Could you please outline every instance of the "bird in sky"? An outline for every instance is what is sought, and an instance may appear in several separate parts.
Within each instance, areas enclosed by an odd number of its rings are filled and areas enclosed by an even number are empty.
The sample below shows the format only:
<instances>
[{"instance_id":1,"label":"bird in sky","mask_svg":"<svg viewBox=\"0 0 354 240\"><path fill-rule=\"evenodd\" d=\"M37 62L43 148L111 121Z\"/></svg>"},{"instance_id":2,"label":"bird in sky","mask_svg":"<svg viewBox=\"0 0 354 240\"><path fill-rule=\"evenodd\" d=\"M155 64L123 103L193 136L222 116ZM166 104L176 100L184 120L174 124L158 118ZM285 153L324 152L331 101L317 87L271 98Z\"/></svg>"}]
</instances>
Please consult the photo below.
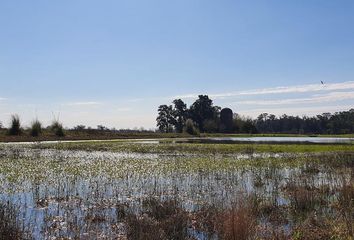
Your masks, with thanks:
<instances>
[{"instance_id":1,"label":"bird in sky","mask_svg":"<svg viewBox=\"0 0 354 240\"><path fill-rule=\"evenodd\" d=\"M321 84L324 85L324 83L325 82L321 81Z\"/></svg>"}]
</instances>

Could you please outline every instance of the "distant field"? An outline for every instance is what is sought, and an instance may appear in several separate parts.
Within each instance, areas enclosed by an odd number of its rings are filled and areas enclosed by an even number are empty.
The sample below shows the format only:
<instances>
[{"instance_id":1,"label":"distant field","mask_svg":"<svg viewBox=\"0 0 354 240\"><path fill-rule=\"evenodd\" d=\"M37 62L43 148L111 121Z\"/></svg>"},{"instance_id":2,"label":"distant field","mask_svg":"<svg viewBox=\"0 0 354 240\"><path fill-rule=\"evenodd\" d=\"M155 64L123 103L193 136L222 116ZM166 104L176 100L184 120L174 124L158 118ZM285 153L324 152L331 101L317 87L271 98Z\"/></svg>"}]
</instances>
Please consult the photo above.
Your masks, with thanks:
<instances>
[{"instance_id":1,"label":"distant field","mask_svg":"<svg viewBox=\"0 0 354 240\"><path fill-rule=\"evenodd\" d=\"M74 150L97 151L128 152L143 153L181 153L216 154L253 153L307 153L330 152L354 152L354 144L322 144L300 143L245 143L229 144L207 143L177 143L172 139L160 139L157 144L153 141L150 143L144 143L132 140L130 141L118 139L109 141L75 142L47 143L31 146L35 148L49 149Z\"/></svg>"},{"instance_id":2,"label":"distant field","mask_svg":"<svg viewBox=\"0 0 354 240\"><path fill-rule=\"evenodd\" d=\"M125 133L120 132L100 131L81 131L67 130L64 137L58 137L48 130L44 130L42 135L38 137L31 137L26 129L20 136L10 136L6 134L6 130L2 129L0 131L0 142L27 142L44 141L67 140L99 140L122 139L137 139L160 138L176 138L195 137L189 134L181 133L163 133L147 132ZM294 134L231 134L209 133L204 133L199 135L199 137L347 137L354 138L354 134L332 135Z\"/></svg>"}]
</instances>

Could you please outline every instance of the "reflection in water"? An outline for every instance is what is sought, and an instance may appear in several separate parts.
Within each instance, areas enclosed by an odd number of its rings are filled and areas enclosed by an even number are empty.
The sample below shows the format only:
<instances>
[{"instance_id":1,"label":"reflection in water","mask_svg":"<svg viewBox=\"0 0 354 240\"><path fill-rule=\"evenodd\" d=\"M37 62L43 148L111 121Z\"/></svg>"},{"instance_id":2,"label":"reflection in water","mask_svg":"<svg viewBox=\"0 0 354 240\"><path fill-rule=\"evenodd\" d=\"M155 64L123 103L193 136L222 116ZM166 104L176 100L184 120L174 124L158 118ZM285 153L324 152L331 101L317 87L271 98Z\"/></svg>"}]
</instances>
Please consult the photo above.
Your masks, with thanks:
<instances>
[{"instance_id":1,"label":"reflection in water","mask_svg":"<svg viewBox=\"0 0 354 240\"><path fill-rule=\"evenodd\" d=\"M1 153L0 164L0 193L1 201L9 201L17 205L24 224L36 239L64 236L74 238L89 238L96 234L113 238L124 233L124 229L117 231L122 221L119 210L123 206L128 206L136 212L140 212L142 201L152 196L162 199L176 198L183 203L183 207L189 211L195 211L206 205L215 205L221 208L227 207L244 193L252 193L260 196L279 205L288 205L290 200L283 190L292 181L297 181L300 185L305 178L306 184L316 187L327 186L334 189L341 182L337 179L348 179L351 175L351 169L338 173L325 166L312 166L308 165L295 167L277 166L270 164L264 164L260 166L241 164L240 160L249 158L256 162L260 159L290 157L286 155L241 155L213 156L151 154L73 151L53 150L6 149Z\"/></svg>"}]
</instances>

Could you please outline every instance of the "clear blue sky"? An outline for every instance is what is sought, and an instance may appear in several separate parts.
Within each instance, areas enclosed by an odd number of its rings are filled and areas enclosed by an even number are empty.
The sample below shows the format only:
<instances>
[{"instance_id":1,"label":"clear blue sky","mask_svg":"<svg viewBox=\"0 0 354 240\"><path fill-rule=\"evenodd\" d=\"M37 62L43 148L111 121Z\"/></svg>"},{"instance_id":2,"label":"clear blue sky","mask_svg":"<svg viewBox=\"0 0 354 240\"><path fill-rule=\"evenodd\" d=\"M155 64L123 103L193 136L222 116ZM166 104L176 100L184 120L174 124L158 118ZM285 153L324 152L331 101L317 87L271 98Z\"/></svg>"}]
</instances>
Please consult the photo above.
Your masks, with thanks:
<instances>
[{"instance_id":1,"label":"clear blue sky","mask_svg":"<svg viewBox=\"0 0 354 240\"><path fill-rule=\"evenodd\" d=\"M293 114L316 114L320 112L344 110L354 106L354 1L312 0L295 1L273 0L251 1L223 0L217 1L201 0L155 1L83 0L37 1L0 0L0 119L6 126L12 113L18 113L26 125L36 116L46 124L53 119L52 111L58 115L67 127L79 124L95 126L100 123L115 128L136 127L155 127L156 109L159 104L169 103L174 96L183 96L186 102L191 103L197 94L208 94L214 96L215 104L230 107L235 111L245 115L255 116L264 111ZM283 91L273 93L277 87L282 87ZM320 80L326 82L325 86L320 86ZM323 88L317 90L316 84ZM265 88L271 91L264 93Z\"/></svg>"}]
</instances>

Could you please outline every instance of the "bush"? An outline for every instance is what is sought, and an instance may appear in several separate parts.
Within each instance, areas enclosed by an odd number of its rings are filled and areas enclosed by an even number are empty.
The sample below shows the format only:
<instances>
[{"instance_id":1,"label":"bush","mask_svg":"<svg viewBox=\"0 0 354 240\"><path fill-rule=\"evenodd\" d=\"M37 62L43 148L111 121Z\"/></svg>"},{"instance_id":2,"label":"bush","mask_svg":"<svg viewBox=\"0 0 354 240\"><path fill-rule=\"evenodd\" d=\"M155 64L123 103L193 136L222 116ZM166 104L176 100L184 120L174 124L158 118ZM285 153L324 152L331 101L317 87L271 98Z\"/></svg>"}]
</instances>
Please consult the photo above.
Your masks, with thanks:
<instances>
[{"instance_id":1,"label":"bush","mask_svg":"<svg viewBox=\"0 0 354 240\"><path fill-rule=\"evenodd\" d=\"M199 132L192 119L187 119L185 124L184 131L185 132L192 135L198 135L199 133Z\"/></svg>"},{"instance_id":2,"label":"bush","mask_svg":"<svg viewBox=\"0 0 354 240\"><path fill-rule=\"evenodd\" d=\"M11 125L8 131L8 134L11 135L20 135L22 131L21 130L20 120L18 115L12 115L11 118Z\"/></svg>"},{"instance_id":3,"label":"bush","mask_svg":"<svg viewBox=\"0 0 354 240\"><path fill-rule=\"evenodd\" d=\"M53 131L56 136L61 137L65 136L64 129L61 123L57 120L56 120L52 123L51 128L52 132Z\"/></svg>"},{"instance_id":4,"label":"bush","mask_svg":"<svg viewBox=\"0 0 354 240\"><path fill-rule=\"evenodd\" d=\"M31 136L35 137L39 136L42 132L42 126L41 121L40 123L37 119L35 120L31 123L31 125L30 132Z\"/></svg>"}]
</instances>

